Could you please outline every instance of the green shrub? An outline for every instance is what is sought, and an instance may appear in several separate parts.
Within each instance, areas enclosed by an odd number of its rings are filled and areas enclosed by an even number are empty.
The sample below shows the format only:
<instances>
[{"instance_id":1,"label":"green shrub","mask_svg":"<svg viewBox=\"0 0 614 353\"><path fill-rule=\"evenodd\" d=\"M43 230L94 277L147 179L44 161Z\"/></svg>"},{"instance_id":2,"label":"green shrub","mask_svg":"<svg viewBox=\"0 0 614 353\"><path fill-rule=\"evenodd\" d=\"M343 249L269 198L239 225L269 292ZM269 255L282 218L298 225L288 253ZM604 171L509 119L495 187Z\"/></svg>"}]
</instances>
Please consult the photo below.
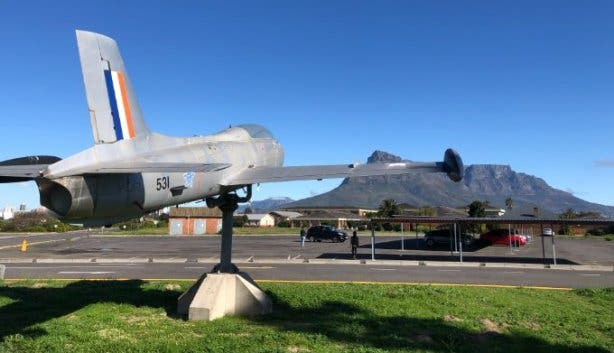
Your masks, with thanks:
<instances>
[{"instance_id":1,"label":"green shrub","mask_svg":"<svg viewBox=\"0 0 614 353\"><path fill-rule=\"evenodd\" d=\"M286 228L290 228L291 226L290 222L283 220L285 221L281 221L276 225L279 227Z\"/></svg>"}]
</instances>

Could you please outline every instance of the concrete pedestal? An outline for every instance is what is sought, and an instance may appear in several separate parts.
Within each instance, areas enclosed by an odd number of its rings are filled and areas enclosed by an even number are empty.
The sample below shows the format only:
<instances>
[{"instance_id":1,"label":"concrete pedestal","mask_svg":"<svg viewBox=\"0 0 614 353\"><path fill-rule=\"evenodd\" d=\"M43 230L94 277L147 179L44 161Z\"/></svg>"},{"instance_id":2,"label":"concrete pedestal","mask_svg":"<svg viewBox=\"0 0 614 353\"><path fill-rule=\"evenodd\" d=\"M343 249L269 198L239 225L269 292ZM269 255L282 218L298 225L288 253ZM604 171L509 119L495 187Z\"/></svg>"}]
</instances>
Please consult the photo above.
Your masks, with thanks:
<instances>
[{"instance_id":1,"label":"concrete pedestal","mask_svg":"<svg viewBox=\"0 0 614 353\"><path fill-rule=\"evenodd\" d=\"M272 313L272 302L247 274L241 273L211 273L203 275L195 284L178 299L178 314L183 316L190 320L205 320L210 321L228 315L244 315L249 316Z\"/></svg>"}]
</instances>

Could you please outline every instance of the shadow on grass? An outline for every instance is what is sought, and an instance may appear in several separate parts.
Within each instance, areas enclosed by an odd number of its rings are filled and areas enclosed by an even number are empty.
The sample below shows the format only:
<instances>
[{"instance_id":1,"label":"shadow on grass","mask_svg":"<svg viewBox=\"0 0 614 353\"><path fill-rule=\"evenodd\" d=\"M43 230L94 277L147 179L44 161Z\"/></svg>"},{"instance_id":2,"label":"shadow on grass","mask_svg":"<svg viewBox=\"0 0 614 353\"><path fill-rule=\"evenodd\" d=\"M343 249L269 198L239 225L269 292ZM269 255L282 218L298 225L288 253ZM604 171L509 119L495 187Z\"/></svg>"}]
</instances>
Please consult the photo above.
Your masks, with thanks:
<instances>
[{"instance_id":1,"label":"shadow on grass","mask_svg":"<svg viewBox=\"0 0 614 353\"><path fill-rule=\"evenodd\" d=\"M367 348L374 348L386 350L426 350L436 352L521 352L606 353L607 350L594 346L569 346L549 343L538 337L519 332L501 333L491 331L475 332L441 319L428 319L405 316L380 316L365 308L334 300L323 302L318 307L302 308L292 307L271 292L267 291L274 302L274 313L268 316L263 316L253 319L259 323L270 325L282 330L321 335L340 344L351 346L357 345Z\"/></svg>"},{"instance_id":2,"label":"shadow on grass","mask_svg":"<svg viewBox=\"0 0 614 353\"><path fill-rule=\"evenodd\" d=\"M323 336L339 345L358 346L388 350L407 350L416 349L437 352L530 352L597 353L608 352L600 347L579 345L571 346L552 344L523 332L505 333L487 332L477 333L441 319L428 319L405 316L381 316L365 308L339 301L329 300L312 307L294 307L268 290L274 305L274 314L252 318L254 322L284 331ZM37 288L18 286L14 287L0 286L0 296L12 298L14 302L0 307L0 341L13 334L35 337L48 334L45 330L31 326L67 315L94 303L110 303L127 304L139 307L163 308L169 316L176 317L176 305L179 292L171 290L142 289L143 281L133 280L129 281L78 281L59 288Z\"/></svg>"},{"instance_id":3,"label":"shadow on grass","mask_svg":"<svg viewBox=\"0 0 614 353\"><path fill-rule=\"evenodd\" d=\"M10 335L17 334L32 337L47 334L44 330L33 328L31 326L72 313L91 304L105 303L129 304L138 307L144 306L159 308L164 308L169 316L175 316L178 292L154 289L144 289L140 286L145 282L138 280L131 280L127 281L81 281L73 282L59 288L47 287L40 288L17 286L0 286L0 297L12 298L13 302L0 307L0 342Z\"/></svg>"}]
</instances>

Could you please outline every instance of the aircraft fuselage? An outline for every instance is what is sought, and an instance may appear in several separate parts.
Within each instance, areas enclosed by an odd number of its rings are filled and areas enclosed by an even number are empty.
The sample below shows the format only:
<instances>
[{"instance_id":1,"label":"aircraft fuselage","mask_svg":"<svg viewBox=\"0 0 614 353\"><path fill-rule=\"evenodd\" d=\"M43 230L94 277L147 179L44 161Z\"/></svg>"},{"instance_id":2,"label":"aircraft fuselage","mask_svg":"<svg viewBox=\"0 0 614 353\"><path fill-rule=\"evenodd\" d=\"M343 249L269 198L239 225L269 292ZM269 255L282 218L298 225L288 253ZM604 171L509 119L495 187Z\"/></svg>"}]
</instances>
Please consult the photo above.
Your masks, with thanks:
<instances>
[{"instance_id":1,"label":"aircraft fuselage","mask_svg":"<svg viewBox=\"0 0 614 353\"><path fill-rule=\"evenodd\" d=\"M243 170L257 166L282 166L284 157L283 148L264 128L265 136L254 137L241 126L228 129L214 135L183 138L176 138L153 134L140 144L119 142L114 144L98 145L51 165L43 178L37 179L42 205L56 213L63 222L88 226L106 225L137 217L160 208L206 198L231 190L222 189L225 180ZM124 155L128 164L135 161L178 162L218 166L212 170L204 172L197 171L177 172L89 174L85 171L94 169L108 159L116 163L121 160Z\"/></svg>"}]
</instances>

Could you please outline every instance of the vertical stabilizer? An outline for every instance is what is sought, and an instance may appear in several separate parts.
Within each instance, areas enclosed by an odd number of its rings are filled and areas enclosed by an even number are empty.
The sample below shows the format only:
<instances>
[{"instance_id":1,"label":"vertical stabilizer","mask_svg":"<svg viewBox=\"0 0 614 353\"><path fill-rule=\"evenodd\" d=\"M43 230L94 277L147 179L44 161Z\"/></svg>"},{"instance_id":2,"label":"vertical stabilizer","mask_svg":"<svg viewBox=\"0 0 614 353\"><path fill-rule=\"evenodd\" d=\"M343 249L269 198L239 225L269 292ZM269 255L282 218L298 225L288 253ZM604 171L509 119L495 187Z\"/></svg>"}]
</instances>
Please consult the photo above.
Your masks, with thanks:
<instances>
[{"instance_id":1,"label":"vertical stabilizer","mask_svg":"<svg viewBox=\"0 0 614 353\"><path fill-rule=\"evenodd\" d=\"M92 129L95 143L111 143L125 139L129 139L148 134L148 129L144 120L116 42L110 38L96 33L77 30L76 34Z\"/></svg>"}]
</instances>

